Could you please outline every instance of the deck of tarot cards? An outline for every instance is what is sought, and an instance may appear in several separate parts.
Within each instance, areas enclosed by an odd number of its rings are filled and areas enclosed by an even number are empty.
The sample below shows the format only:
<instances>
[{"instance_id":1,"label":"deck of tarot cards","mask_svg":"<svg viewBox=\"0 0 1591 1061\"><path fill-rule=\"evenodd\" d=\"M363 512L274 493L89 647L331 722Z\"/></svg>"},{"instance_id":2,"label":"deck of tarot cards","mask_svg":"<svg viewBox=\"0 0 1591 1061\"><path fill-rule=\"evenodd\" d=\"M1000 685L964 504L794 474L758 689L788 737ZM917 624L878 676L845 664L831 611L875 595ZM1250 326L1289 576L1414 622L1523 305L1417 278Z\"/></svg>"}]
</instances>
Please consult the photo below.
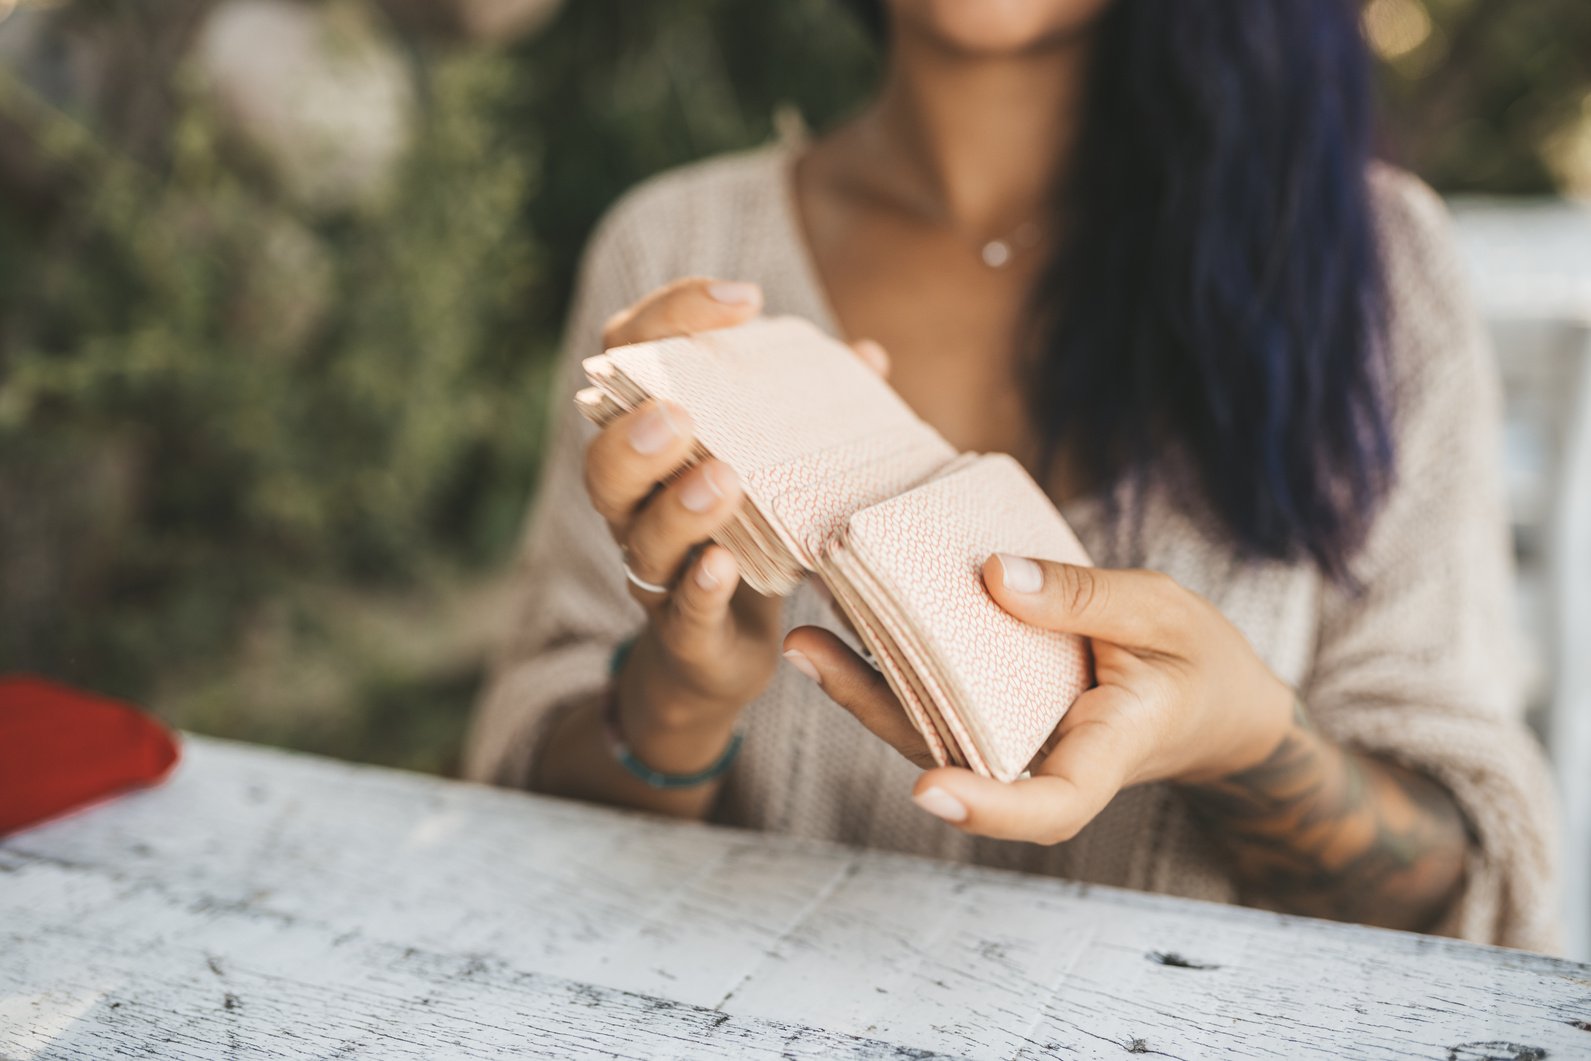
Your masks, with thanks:
<instances>
[{"instance_id":1,"label":"deck of tarot cards","mask_svg":"<svg viewBox=\"0 0 1591 1061\"><path fill-rule=\"evenodd\" d=\"M1086 565L1088 556L1044 492L1011 456L958 453L847 347L803 320L771 317L730 329L615 348L583 363L590 383L575 399L585 416L600 425L652 398L673 401L689 412L695 427L694 461L714 457L736 469L746 496L737 516L715 539L735 555L747 584L760 593L785 596L811 573L826 584L938 761L1008 781L1024 773L1073 701L1093 681L1086 639L1024 625L995 604L982 583L981 565L995 551Z\"/></svg>"}]
</instances>

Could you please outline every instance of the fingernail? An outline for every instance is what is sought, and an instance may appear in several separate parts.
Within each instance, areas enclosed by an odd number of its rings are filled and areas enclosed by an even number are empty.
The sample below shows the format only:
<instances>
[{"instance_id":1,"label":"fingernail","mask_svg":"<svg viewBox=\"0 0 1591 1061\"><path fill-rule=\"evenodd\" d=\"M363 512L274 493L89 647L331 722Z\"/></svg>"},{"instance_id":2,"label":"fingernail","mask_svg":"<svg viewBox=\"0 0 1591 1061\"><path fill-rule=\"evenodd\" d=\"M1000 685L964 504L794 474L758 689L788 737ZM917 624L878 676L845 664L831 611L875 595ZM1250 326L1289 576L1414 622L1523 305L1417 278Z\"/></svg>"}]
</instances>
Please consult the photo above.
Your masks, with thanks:
<instances>
[{"instance_id":1,"label":"fingernail","mask_svg":"<svg viewBox=\"0 0 1591 1061\"><path fill-rule=\"evenodd\" d=\"M709 591L716 589L720 584L720 580L710 571L705 563L699 563L694 576L695 583L702 589Z\"/></svg>"},{"instance_id":2,"label":"fingernail","mask_svg":"<svg viewBox=\"0 0 1591 1061\"><path fill-rule=\"evenodd\" d=\"M821 676L807 656L797 650L790 650L783 653L784 658L796 669L813 682L821 686Z\"/></svg>"},{"instance_id":3,"label":"fingernail","mask_svg":"<svg viewBox=\"0 0 1591 1061\"><path fill-rule=\"evenodd\" d=\"M760 289L756 284L744 282L718 281L708 285L707 292L712 299L725 305L740 306L752 305L760 299Z\"/></svg>"},{"instance_id":4,"label":"fingernail","mask_svg":"<svg viewBox=\"0 0 1591 1061\"><path fill-rule=\"evenodd\" d=\"M996 557L1001 566L1003 584L1007 589L1020 593L1037 593L1043 586L1043 571L1037 563L1027 558L997 552Z\"/></svg>"},{"instance_id":5,"label":"fingernail","mask_svg":"<svg viewBox=\"0 0 1591 1061\"><path fill-rule=\"evenodd\" d=\"M869 339L856 340L853 346L857 354L871 369L880 374L885 373L889 366L889 358L881 344Z\"/></svg>"},{"instance_id":6,"label":"fingernail","mask_svg":"<svg viewBox=\"0 0 1591 1061\"><path fill-rule=\"evenodd\" d=\"M708 511L725 495L716 480L714 469L704 467L686 478L681 486L680 499L683 506L690 511L700 513Z\"/></svg>"},{"instance_id":7,"label":"fingernail","mask_svg":"<svg viewBox=\"0 0 1591 1061\"><path fill-rule=\"evenodd\" d=\"M959 823L965 821L969 815L967 809L956 797L939 787L931 787L913 796L914 801L924 810L948 822Z\"/></svg>"},{"instance_id":8,"label":"fingernail","mask_svg":"<svg viewBox=\"0 0 1591 1061\"><path fill-rule=\"evenodd\" d=\"M666 406L658 405L641 417L629 430L628 437L632 448L644 455L656 454L679 437L679 431Z\"/></svg>"}]
</instances>

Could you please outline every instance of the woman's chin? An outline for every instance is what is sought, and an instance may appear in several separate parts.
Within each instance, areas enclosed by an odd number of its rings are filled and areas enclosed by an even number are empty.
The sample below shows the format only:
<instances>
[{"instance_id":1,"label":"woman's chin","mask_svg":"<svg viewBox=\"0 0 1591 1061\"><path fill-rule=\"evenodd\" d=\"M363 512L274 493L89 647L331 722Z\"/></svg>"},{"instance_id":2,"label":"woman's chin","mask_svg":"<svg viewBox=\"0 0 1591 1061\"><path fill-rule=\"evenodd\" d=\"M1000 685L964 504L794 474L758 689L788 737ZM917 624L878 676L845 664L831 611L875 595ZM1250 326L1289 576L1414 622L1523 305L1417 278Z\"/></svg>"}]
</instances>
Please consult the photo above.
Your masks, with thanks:
<instances>
[{"instance_id":1,"label":"woman's chin","mask_svg":"<svg viewBox=\"0 0 1591 1061\"><path fill-rule=\"evenodd\" d=\"M1021 53L1064 42L1087 29L1114 0L888 0L901 30L909 27L932 38L945 47L970 54L990 56Z\"/></svg>"}]
</instances>

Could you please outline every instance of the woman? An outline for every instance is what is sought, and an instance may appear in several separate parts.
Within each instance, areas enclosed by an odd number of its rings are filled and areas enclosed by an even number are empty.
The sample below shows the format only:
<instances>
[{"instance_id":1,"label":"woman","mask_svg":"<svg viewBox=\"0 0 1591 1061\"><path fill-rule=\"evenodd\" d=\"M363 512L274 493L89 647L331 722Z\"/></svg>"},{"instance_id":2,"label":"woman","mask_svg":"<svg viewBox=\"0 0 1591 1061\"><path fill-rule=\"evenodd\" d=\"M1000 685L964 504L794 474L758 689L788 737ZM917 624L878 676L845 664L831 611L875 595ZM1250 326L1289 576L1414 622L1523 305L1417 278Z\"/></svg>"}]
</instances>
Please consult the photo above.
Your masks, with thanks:
<instances>
[{"instance_id":1,"label":"woman","mask_svg":"<svg viewBox=\"0 0 1591 1061\"><path fill-rule=\"evenodd\" d=\"M733 471L713 461L668 483L692 444L684 410L647 405L597 435L565 411L530 534L518 631L486 694L471 741L468 771L480 778L614 804L1094 881L1541 949L1553 946L1551 815L1545 766L1523 726L1510 663L1508 550L1500 487L1497 393L1437 200L1410 177L1371 163L1367 64L1351 0L1258 0L1238 6L1166 0L891 0L857 5L887 39L888 72L878 97L853 120L809 146L786 144L689 167L646 183L611 211L589 248L572 320L561 401L577 386L579 358L610 345L736 324L765 311L804 315L856 344L924 418L962 450L1013 452L1037 475L1101 567L1093 572L1016 557L990 558L984 578L994 599L1022 620L1092 638L1100 685L1075 703L1031 779L1005 785L932 764L883 683L824 622L829 613L815 587L769 601L739 585L733 557L704 543L741 500Z\"/></svg>"}]
</instances>

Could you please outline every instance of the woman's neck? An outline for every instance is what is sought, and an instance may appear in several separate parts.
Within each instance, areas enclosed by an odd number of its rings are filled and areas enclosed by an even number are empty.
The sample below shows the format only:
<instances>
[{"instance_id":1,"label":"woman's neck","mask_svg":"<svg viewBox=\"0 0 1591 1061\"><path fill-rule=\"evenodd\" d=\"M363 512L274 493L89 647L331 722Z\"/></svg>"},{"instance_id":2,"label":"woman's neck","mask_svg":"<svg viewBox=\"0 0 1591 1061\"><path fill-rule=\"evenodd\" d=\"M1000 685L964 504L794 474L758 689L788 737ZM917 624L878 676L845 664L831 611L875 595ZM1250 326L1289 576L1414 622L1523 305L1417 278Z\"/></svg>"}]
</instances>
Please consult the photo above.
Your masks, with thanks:
<instances>
[{"instance_id":1,"label":"woman's neck","mask_svg":"<svg viewBox=\"0 0 1591 1061\"><path fill-rule=\"evenodd\" d=\"M886 82L876 102L858 118L854 132L866 142L866 154L884 164L868 183L880 188L903 208L977 238L992 237L1044 215L1077 134L1090 40L1074 39L1022 55L980 56L953 51L921 34L902 32L895 37Z\"/></svg>"}]
</instances>

